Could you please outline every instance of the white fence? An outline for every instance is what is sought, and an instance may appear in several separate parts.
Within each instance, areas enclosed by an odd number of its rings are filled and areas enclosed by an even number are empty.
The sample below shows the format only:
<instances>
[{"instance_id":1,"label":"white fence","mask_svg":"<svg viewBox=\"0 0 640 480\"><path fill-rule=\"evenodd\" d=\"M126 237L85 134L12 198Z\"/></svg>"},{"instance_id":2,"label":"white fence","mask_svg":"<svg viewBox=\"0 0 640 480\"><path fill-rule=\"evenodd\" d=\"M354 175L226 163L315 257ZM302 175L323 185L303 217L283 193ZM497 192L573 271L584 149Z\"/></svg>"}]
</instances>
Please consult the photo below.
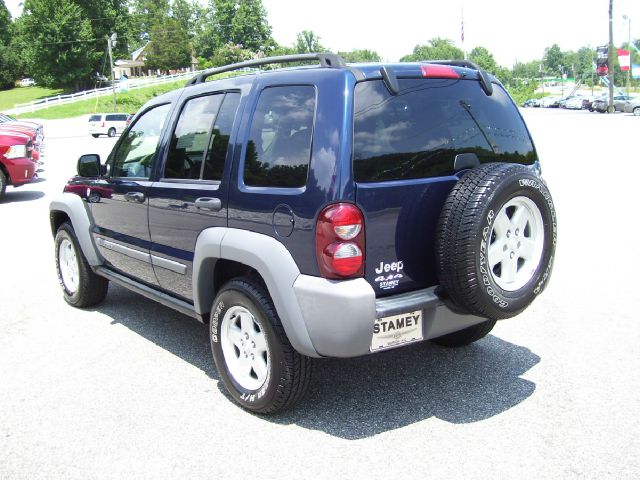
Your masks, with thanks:
<instances>
[{"instance_id":1,"label":"white fence","mask_svg":"<svg viewBox=\"0 0 640 480\"><path fill-rule=\"evenodd\" d=\"M88 99L112 94L114 88L110 86L109 87L99 88L84 91L73 94L52 96L26 103L14 105L14 109L7 111L7 113L14 114L18 114L30 112L54 106L73 103ZM131 90L161 84L190 79L197 74L203 72L201 71L188 72L158 77L143 79L130 79L126 81L126 90ZM124 91L125 89L116 84L116 91Z\"/></svg>"}]
</instances>

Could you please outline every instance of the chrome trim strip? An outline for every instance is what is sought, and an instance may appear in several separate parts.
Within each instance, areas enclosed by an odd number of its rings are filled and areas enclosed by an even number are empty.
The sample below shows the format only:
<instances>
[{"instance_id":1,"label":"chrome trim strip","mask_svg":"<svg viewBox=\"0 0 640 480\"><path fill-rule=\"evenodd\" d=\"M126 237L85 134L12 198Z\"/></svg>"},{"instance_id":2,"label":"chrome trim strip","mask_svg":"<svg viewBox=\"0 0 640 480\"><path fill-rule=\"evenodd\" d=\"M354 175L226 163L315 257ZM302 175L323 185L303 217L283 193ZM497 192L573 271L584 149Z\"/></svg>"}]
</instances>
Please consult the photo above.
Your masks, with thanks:
<instances>
[{"instance_id":1,"label":"chrome trim strip","mask_svg":"<svg viewBox=\"0 0 640 480\"><path fill-rule=\"evenodd\" d=\"M181 263L170 260L165 258L159 257L155 255L151 255L151 262L153 266L157 266L174 272L182 275L186 275L187 270L187 266Z\"/></svg>"},{"instance_id":2,"label":"chrome trim strip","mask_svg":"<svg viewBox=\"0 0 640 480\"><path fill-rule=\"evenodd\" d=\"M147 263L151 263L151 258L150 254L136 249L130 248L125 246L105 239L101 237L96 237L96 243L100 246L105 248L130 257Z\"/></svg>"}]
</instances>

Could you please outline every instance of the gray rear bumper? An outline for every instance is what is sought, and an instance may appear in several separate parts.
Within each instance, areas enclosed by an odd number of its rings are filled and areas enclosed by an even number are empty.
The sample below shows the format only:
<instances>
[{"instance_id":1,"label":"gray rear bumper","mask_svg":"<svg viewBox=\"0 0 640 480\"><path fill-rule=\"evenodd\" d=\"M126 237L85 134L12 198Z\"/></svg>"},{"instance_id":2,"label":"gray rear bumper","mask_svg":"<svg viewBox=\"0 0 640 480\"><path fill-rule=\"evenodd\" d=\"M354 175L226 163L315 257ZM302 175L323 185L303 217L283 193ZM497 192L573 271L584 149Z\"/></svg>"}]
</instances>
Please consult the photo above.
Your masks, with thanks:
<instances>
[{"instance_id":1,"label":"gray rear bumper","mask_svg":"<svg viewBox=\"0 0 640 480\"><path fill-rule=\"evenodd\" d=\"M334 281L312 276L299 275L293 286L311 342L320 356L335 357L352 357L370 353L371 344L375 319L419 310L423 312L423 336L425 340L438 337L483 322L485 319L471 315L458 314L449 309L435 293L435 287L376 300L372 287L363 279L343 281Z\"/></svg>"}]
</instances>

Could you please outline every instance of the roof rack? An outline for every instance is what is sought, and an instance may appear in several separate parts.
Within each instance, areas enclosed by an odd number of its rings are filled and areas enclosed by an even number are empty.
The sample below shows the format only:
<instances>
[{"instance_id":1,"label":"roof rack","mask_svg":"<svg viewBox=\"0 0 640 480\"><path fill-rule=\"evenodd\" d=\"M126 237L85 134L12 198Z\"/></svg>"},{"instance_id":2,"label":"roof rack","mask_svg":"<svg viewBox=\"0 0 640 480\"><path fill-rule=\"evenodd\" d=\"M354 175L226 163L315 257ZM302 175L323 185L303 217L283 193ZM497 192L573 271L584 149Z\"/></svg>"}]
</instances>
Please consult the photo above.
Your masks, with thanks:
<instances>
[{"instance_id":1,"label":"roof rack","mask_svg":"<svg viewBox=\"0 0 640 480\"><path fill-rule=\"evenodd\" d=\"M331 53L310 53L308 54L299 54L270 57L246 61L210 69L194 77L188 81L187 86L194 85L205 82L207 78L213 75L245 68L255 67L272 64L277 64L318 60L322 68L342 68L346 67L346 62L341 56Z\"/></svg>"},{"instance_id":2,"label":"roof rack","mask_svg":"<svg viewBox=\"0 0 640 480\"><path fill-rule=\"evenodd\" d=\"M423 62L426 63L439 64L462 67L472 69L478 71L479 78L478 79L483 89L488 96L491 96L493 92L493 86L490 78L488 74L477 65L471 61L463 60L427 60Z\"/></svg>"}]
</instances>

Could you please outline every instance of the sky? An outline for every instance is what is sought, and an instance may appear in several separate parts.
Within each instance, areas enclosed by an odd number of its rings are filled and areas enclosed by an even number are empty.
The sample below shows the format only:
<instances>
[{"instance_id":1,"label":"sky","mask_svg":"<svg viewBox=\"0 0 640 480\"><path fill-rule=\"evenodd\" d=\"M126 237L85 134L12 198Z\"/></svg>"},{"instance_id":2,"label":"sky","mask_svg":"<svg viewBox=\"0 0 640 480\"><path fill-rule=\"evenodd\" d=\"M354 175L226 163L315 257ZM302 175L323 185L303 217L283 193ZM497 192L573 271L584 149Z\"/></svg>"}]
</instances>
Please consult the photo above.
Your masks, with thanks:
<instances>
[{"instance_id":1,"label":"sky","mask_svg":"<svg viewBox=\"0 0 640 480\"><path fill-rule=\"evenodd\" d=\"M454 40L457 46L469 51L476 46L483 46L491 52L499 64L511 68L516 61L524 62L542 58L545 48L557 43L563 50L574 50L587 45L594 47L608 43L608 0L535 0L531 1L513 0L393 0L386 2L374 2L370 0L262 0L268 14L268 20L273 29L273 36L278 43L285 45L294 44L297 33L303 30L312 30L320 37L322 45L333 51L346 51L354 49L368 49L377 51L385 61L397 61L403 56L411 53L414 47L438 36ZM628 25L621 16L626 15L631 19L631 38L640 38L640 0L614 0L614 43L620 44L628 38ZM20 0L4 0L14 18L20 13ZM465 43L461 44L462 11L464 15Z\"/></svg>"}]
</instances>

